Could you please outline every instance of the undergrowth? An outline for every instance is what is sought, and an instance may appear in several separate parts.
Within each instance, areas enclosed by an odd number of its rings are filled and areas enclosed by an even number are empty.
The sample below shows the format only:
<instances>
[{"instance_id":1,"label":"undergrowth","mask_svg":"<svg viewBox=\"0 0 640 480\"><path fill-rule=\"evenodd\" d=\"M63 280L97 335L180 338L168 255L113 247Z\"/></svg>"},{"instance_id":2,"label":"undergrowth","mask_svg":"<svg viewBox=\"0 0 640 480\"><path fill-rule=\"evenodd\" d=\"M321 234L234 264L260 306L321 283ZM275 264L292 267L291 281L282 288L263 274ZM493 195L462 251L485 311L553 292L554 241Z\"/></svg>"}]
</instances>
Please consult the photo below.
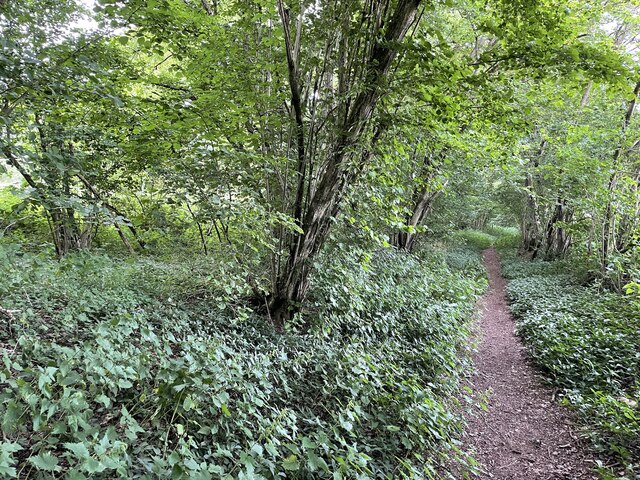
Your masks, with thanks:
<instances>
[{"instance_id":1,"label":"undergrowth","mask_svg":"<svg viewBox=\"0 0 640 480\"><path fill-rule=\"evenodd\" d=\"M503 256L503 273L509 279L507 291L513 313L517 322L517 331L532 352L536 363L541 367L551 382L564 390L564 401L576 409L587 428L586 433L599 451L617 459L622 467L609 471L605 468L600 469L604 478L640 478L640 369L640 302L637 297L622 295L605 291L594 285L585 285L581 274L575 273L569 261L547 262L528 262L507 254Z\"/></svg>"},{"instance_id":2,"label":"undergrowth","mask_svg":"<svg viewBox=\"0 0 640 480\"><path fill-rule=\"evenodd\" d=\"M205 258L168 262L142 258L125 262L100 254L74 254L58 262L4 244L0 253L0 343L2 359L0 374L0 415L3 437L0 447L0 476L7 478L227 478L250 479L431 478L447 458L464 457L453 440L460 431L460 420L454 413L458 378L467 367L466 339L473 304L486 283L477 253L432 251L414 255L384 251L365 262L353 252L329 251L316 275L309 309L285 334L276 334L266 320L256 315L242 300L248 295L243 275Z\"/></svg>"},{"instance_id":3,"label":"undergrowth","mask_svg":"<svg viewBox=\"0 0 640 480\"><path fill-rule=\"evenodd\" d=\"M518 229L510 227L494 226L489 226L482 230L468 229L456 231L452 235L452 240L458 244L465 245L478 250L483 250L494 246L498 248L514 248L518 246L520 242L520 235Z\"/></svg>"}]
</instances>

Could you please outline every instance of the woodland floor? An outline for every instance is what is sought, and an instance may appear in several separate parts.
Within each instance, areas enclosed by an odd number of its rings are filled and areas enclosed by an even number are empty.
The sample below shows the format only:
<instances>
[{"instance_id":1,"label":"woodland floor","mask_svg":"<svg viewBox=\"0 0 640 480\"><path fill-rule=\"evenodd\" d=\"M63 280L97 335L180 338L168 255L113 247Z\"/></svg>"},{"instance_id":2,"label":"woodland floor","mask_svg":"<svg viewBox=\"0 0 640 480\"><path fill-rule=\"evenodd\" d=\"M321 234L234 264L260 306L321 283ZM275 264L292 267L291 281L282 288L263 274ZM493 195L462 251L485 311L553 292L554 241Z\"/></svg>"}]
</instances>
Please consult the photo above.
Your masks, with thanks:
<instances>
[{"instance_id":1,"label":"woodland floor","mask_svg":"<svg viewBox=\"0 0 640 480\"><path fill-rule=\"evenodd\" d=\"M480 302L478 332L478 349L475 359L477 372L472 380L472 388L479 395L488 395L488 411L477 414L468 419L468 428L464 443L482 467L482 472L476 479L555 480L597 479L592 470L595 465L584 445L578 439L570 412L558 405L553 398L553 391L541 383L528 359L523 346L514 333L514 323L508 308L505 295L505 281L500 272L500 262L496 249L488 249L483 254L489 277L489 290Z\"/></svg>"}]
</instances>

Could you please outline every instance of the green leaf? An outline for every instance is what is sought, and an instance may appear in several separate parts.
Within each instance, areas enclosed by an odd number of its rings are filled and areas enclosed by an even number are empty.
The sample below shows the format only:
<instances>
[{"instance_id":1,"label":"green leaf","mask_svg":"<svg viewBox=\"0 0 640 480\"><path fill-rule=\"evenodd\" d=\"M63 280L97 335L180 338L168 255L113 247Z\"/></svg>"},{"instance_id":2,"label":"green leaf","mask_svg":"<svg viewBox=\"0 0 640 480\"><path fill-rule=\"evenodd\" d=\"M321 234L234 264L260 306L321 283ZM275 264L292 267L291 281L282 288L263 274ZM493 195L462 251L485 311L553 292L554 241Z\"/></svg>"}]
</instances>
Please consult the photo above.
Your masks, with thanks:
<instances>
[{"instance_id":1,"label":"green leaf","mask_svg":"<svg viewBox=\"0 0 640 480\"><path fill-rule=\"evenodd\" d=\"M84 459L88 458L91 456L89 451L84 443L64 443L65 448L71 451L77 458Z\"/></svg>"},{"instance_id":2,"label":"green leaf","mask_svg":"<svg viewBox=\"0 0 640 480\"><path fill-rule=\"evenodd\" d=\"M125 389L130 388L133 386L132 382L126 379L119 379L117 383L118 385L118 387Z\"/></svg>"},{"instance_id":3,"label":"green leaf","mask_svg":"<svg viewBox=\"0 0 640 480\"><path fill-rule=\"evenodd\" d=\"M183 402L183 406L184 410L188 412L189 411L195 406L195 403L190 395L187 395L184 400Z\"/></svg>"},{"instance_id":4,"label":"green leaf","mask_svg":"<svg viewBox=\"0 0 640 480\"><path fill-rule=\"evenodd\" d=\"M300 463L296 455L291 455L285 459L282 464L284 469L288 471L295 471L299 470L300 466Z\"/></svg>"},{"instance_id":5,"label":"green leaf","mask_svg":"<svg viewBox=\"0 0 640 480\"><path fill-rule=\"evenodd\" d=\"M200 469L200 465L192 458L186 458L183 463L188 469L193 470L199 471Z\"/></svg>"},{"instance_id":6,"label":"green leaf","mask_svg":"<svg viewBox=\"0 0 640 480\"><path fill-rule=\"evenodd\" d=\"M17 476L17 472L15 468L15 467L4 465L6 464L0 464L0 475L5 475L9 477L15 477Z\"/></svg>"},{"instance_id":7,"label":"green leaf","mask_svg":"<svg viewBox=\"0 0 640 480\"><path fill-rule=\"evenodd\" d=\"M95 397L95 401L102 404L107 408L111 407L111 402L110 398L103 394L100 394Z\"/></svg>"},{"instance_id":8,"label":"green leaf","mask_svg":"<svg viewBox=\"0 0 640 480\"><path fill-rule=\"evenodd\" d=\"M97 460L93 458L88 458L83 462L82 469L90 473L98 473L102 472L107 468L104 464Z\"/></svg>"},{"instance_id":9,"label":"green leaf","mask_svg":"<svg viewBox=\"0 0 640 480\"><path fill-rule=\"evenodd\" d=\"M325 472L329 472L329 468L325 460L321 457L312 452L308 454L308 463L310 471L315 471L319 469Z\"/></svg>"},{"instance_id":10,"label":"green leaf","mask_svg":"<svg viewBox=\"0 0 640 480\"><path fill-rule=\"evenodd\" d=\"M309 450L314 450L317 446L314 442L307 437L303 437L302 440L302 445L304 449Z\"/></svg>"},{"instance_id":11,"label":"green leaf","mask_svg":"<svg viewBox=\"0 0 640 480\"><path fill-rule=\"evenodd\" d=\"M52 472L56 472L62 470L58 465L58 458L48 452L44 452L38 455L30 457L28 460L31 463L37 468L41 470Z\"/></svg>"},{"instance_id":12,"label":"green leaf","mask_svg":"<svg viewBox=\"0 0 640 480\"><path fill-rule=\"evenodd\" d=\"M82 377L76 372L74 371L70 371L60 382L60 384L64 386L68 386L73 385L82 381Z\"/></svg>"},{"instance_id":13,"label":"green leaf","mask_svg":"<svg viewBox=\"0 0 640 480\"><path fill-rule=\"evenodd\" d=\"M257 454L257 456L261 457L263 454L264 449L263 448L260 444L255 444L251 447L251 451Z\"/></svg>"},{"instance_id":14,"label":"green leaf","mask_svg":"<svg viewBox=\"0 0 640 480\"><path fill-rule=\"evenodd\" d=\"M5 453L11 454L12 453L23 450L23 448L20 444L13 442L0 442L0 452Z\"/></svg>"},{"instance_id":15,"label":"green leaf","mask_svg":"<svg viewBox=\"0 0 640 480\"><path fill-rule=\"evenodd\" d=\"M3 417L2 424L2 429L5 433L9 433L15 430L18 424L17 421L20 417L22 413L21 409L18 405L14 400L10 400L6 407L5 413Z\"/></svg>"}]
</instances>

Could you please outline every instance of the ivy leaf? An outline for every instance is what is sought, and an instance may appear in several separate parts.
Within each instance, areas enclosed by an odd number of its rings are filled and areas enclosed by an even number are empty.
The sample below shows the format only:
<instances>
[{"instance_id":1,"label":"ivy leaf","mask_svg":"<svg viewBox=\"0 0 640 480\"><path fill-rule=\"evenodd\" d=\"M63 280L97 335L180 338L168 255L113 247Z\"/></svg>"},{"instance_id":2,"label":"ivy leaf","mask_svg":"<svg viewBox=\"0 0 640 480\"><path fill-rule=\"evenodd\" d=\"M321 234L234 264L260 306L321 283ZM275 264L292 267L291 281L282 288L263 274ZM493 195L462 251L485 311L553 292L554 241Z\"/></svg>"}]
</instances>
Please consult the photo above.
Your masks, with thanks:
<instances>
[{"instance_id":1,"label":"ivy leaf","mask_svg":"<svg viewBox=\"0 0 640 480\"><path fill-rule=\"evenodd\" d=\"M195 403L190 395L187 395L184 400L183 405L184 410L188 412L189 411L195 406Z\"/></svg>"}]
</instances>

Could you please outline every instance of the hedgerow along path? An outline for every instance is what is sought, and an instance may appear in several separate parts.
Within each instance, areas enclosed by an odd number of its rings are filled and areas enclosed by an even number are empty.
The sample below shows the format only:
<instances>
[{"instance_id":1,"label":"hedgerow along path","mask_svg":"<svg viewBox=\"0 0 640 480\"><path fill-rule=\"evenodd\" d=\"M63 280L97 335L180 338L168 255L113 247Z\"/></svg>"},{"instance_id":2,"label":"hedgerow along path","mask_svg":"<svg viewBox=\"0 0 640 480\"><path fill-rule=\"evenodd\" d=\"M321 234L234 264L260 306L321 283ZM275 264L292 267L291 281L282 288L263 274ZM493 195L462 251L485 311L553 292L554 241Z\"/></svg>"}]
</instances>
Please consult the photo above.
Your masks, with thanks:
<instances>
[{"instance_id":1,"label":"hedgerow along path","mask_svg":"<svg viewBox=\"0 0 640 480\"><path fill-rule=\"evenodd\" d=\"M478 332L479 347L475 357L476 372L472 382L474 391L479 395L488 393L488 411L470 416L464 443L481 465L481 473L475 478L486 479L541 480L567 480L598 479L597 475L593 473L594 462L575 432L570 412L555 403L552 390L542 385L527 357L523 346L514 333L514 323L507 305L505 290L505 281L501 274L499 257L494 247L483 251L484 262L489 276L489 290L480 301Z\"/></svg>"}]
</instances>

